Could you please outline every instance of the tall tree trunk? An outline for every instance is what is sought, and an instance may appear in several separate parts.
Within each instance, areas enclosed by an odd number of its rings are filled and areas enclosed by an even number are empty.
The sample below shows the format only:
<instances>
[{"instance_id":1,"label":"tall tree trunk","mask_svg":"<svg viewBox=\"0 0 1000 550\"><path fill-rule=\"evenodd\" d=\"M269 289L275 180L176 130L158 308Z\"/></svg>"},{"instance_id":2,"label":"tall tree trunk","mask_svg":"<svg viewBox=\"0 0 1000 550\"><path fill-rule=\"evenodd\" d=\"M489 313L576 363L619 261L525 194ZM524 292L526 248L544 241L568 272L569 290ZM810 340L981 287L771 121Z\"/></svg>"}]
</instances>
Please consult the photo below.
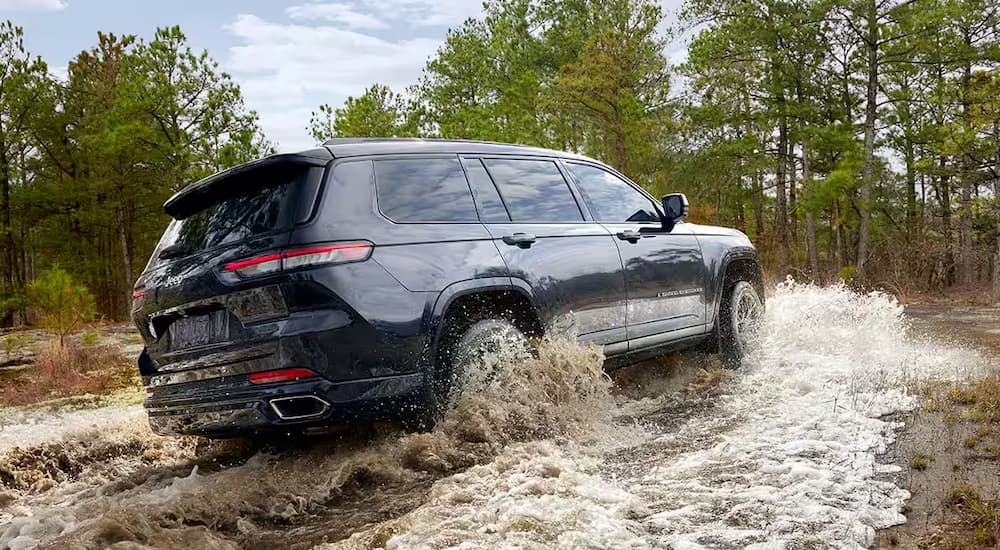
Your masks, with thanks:
<instances>
[{"instance_id":1,"label":"tall tree trunk","mask_svg":"<svg viewBox=\"0 0 1000 550\"><path fill-rule=\"evenodd\" d=\"M952 232L952 219L951 198L950 177L944 172L947 168L947 162L945 156L939 157L939 168L941 172L939 179L939 201L941 205L942 232L944 236L945 244L945 252L944 281L946 285L952 285L955 281L955 258L953 250L954 244L954 238Z\"/></svg>"},{"instance_id":2,"label":"tall tree trunk","mask_svg":"<svg viewBox=\"0 0 1000 550\"><path fill-rule=\"evenodd\" d=\"M132 258L129 234L129 229L127 228L126 217L124 213L124 207L118 208L118 233L119 241L122 257L122 274L124 279L124 283L123 287L125 291L117 302L124 305L122 310L125 316L128 315L130 307L131 290L134 283L131 256Z\"/></svg>"},{"instance_id":3,"label":"tall tree trunk","mask_svg":"<svg viewBox=\"0 0 1000 550\"><path fill-rule=\"evenodd\" d=\"M905 146L904 159L906 174L906 216L908 223L908 229L912 231L914 227L917 215L916 173L914 147L912 141L907 140Z\"/></svg>"},{"instance_id":4,"label":"tall tree trunk","mask_svg":"<svg viewBox=\"0 0 1000 550\"><path fill-rule=\"evenodd\" d=\"M3 252L0 256L2 260L2 275L5 290L12 293L16 290L14 274L16 259L16 254L13 229L11 222L10 173L10 165L5 143L0 142L0 234L0 243L2 243ZM0 326L8 327L13 325L14 311L5 311L0 321Z\"/></svg>"},{"instance_id":5,"label":"tall tree trunk","mask_svg":"<svg viewBox=\"0 0 1000 550\"><path fill-rule=\"evenodd\" d=\"M845 266L846 262L846 254L844 248L845 239L843 233L843 225L840 218L840 214L839 199L835 197L833 201L833 228L835 244L837 268L839 270Z\"/></svg>"},{"instance_id":6,"label":"tall tree trunk","mask_svg":"<svg viewBox=\"0 0 1000 550\"><path fill-rule=\"evenodd\" d=\"M992 277L993 297L994 301L1000 300L1000 206L994 206L995 223L997 224L997 228L995 236L995 254L993 260L993 270ZM994 193L1000 193L1000 180L994 183Z\"/></svg>"},{"instance_id":7,"label":"tall tree trunk","mask_svg":"<svg viewBox=\"0 0 1000 550\"><path fill-rule=\"evenodd\" d=\"M990 170L991 179L993 184L993 196L992 205L995 223L994 236L994 245L995 249L994 253L991 277L993 298L994 302L1000 301L1000 203L997 199L1000 195L1000 147L996 147L1000 144L1000 119L994 119L992 128L994 139L994 166Z\"/></svg>"},{"instance_id":8,"label":"tall tree trunk","mask_svg":"<svg viewBox=\"0 0 1000 550\"><path fill-rule=\"evenodd\" d=\"M959 224L960 228L960 258L961 268L960 281L966 285L973 284L977 278L974 263L974 249L972 239L972 196L973 188L977 185L976 180L975 168L969 154L963 154L961 164L962 171L961 188L961 204ZM969 99L971 80L972 63L967 61L964 66L961 79L962 109L962 122L965 135L970 135L972 126ZM966 48L972 47L968 29L964 30L964 39Z\"/></svg>"},{"instance_id":9,"label":"tall tree trunk","mask_svg":"<svg viewBox=\"0 0 1000 550\"><path fill-rule=\"evenodd\" d=\"M905 186L907 230L912 232L915 228L917 216L916 169L916 157L912 116L907 101L902 101L898 108L900 122L903 127L903 152L905 172ZM910 94L908 84L906 90L906 95Z\"/></svg>"},{"instance_id":10,"label":"tall tree trunk","mask_svg":"<svg viewBox=\"0 0 1000 550\"><path fill-rule=\"evenodd\" d=\"M1000 197L1000 147L995 152L995 163L996 167L993 174L994 190L994 214L996 222L995 237L995 254L993 264L993 272L992 276L993 292L994 301L1000 300L1000 204L997 203L997 197ZM1000 140L1000 121L994 121L994 135Z\"/></svg>"},{"instance_id":11,"label":"tall tree trunk","mask_svg":"<svg viewBox=\"0 0 1000 550\"><path fill-rule=\"evenodd\" d=\"M875 163L874 151L875 129L877 111L879 30L878 26L877 5L875 0L870 0L867 22L867 36L865 43L867 58L867 81L864 134L864 161L860 194L860 199L858 203L859 211L858 242L856 267L858 275L864 277L869 251L871 235L870 223L871 213L872 191Z\"/></svg>"},{"instance_id":12,"label":"tall tree trunk","mask_svg":"<svg viewBox=\"0 0 1000 550\"><path fill-rule=\"evenodd\" d=\"M756 169L752 176L752 192L751 199L754 219L755 235L755 239L763 239L764 234L763 211L763 188L760 171Z\"/></svg>"},{"instance_id":13,"label":"tall tree trunk","mask_svg":"<svg viewBox=\"0 0 1000 550\"><path fill-rule=\"evenodd\" d=\"M736 216L734 221L737 229L746 232L746 218L745 205L742 198L742 185L735 201L735 210Z\"/></svg>"},{"instance_id":14,"label":"tall tree trunk","mask_svg":"<svg viewBox=\"0 0 1000 550\"><path fill-rule=\"evenodd\" d=\"M788 125L783 96L779 96L779 109L781 116L777 148L778 154L776 173L776 229L780 260L780 270L787 268L789 264L787 218L788 220L786 191L787 163L786 156L788 148Z\"/></svg>"},{"instance_id":15,"label":"tall tree trunk","mask_svg":"<svg viewBox=\"0 0 1000 550\"><path fill-rule=\"evenodd\" d=\"M722 187L721 185L717 187L716 194L716 203L715 208L716 212L715 219L715 224L721 226L722 224Z\"/></svg>"},{"instance_id":16,"label":"tall tree trunk","mask_svg":"<svg viewBox=\"0 0 1000 550\"><path fill-rule=\"evenodd\" d=\"M790 240L790 255L793 262L798 262L798 225L797 220L798 216L797 195L796 164L794 158L794 145L790 139L789 150L786 157L788 160L788 207Z\"/></svg>"},{"instance_id":17,"label":"tall tree trunk","mask_svg":"<svg viewBox=\"0 0 1000 550\"><path fill-rule=\"evenodd\" d=\"M809 206L807 200L807 208L805 209L806 237L807 252L810 271L814 280L818 280L819 276L819 264L814 216L812 210ZM809 198L812 194L812 177L811 166L809 158L809 148L807 140L803 140L802 147L802 170L803 192Z\"/></svg>"},{"instance_id":18,"label":"tall tree trunk","mask_svg":"<svg viewBox=\"0 0 1000 550\"><path fill-rule=\"evenodd\" d=\"M960 267L959 280L962 284L967 285L974 283L976 278L976 274L974 265L972 235L972 211L971 182L965 181L969 173L965 171L961 185L959 220L959 261Z\"/></svg>"}]
</instances>

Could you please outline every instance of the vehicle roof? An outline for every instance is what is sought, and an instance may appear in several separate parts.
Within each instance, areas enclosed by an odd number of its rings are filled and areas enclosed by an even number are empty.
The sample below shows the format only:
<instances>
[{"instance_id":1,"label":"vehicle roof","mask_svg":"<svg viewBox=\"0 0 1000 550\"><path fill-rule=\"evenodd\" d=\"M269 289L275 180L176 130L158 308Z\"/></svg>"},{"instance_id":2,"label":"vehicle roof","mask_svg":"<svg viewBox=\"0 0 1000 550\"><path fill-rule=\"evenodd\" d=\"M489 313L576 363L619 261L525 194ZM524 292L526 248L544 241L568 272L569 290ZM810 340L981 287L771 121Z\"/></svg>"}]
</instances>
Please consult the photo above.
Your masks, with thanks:
<instances>
[{"instance_id":1,"label":"vehicle roof","mask_svg":"<svg viewBox=\"0 0 1000 550\"><path fill-rule=\"evenodd\" d=\"M251 171L276 167L284 163L305 164L317 166L323 166L333 158L376 155L425 153L540 156L599 162L582 155L556 150L513 144L486 141L428 138L335 138L327 141L320 147L293 153L280 153L235 166L204 178L185 187L167 200L163 206L167 213L175 217L183 215L190 203L196 201L198 196L210 193L218 186Z\"/></svg>"},{"instance_id":2,"label":"vehicle roof","mask_svg":"<svg viewBox=\"0 0 1000 550\"><path fill-rule=\"evenodd\" d=\"M323 145L337 158L353 156L419 153L478 154L531 155L565 158L593 161L593 159L580 155L562 151L522 145L485 141L430 138L337 138L326 141Z\"/></svg>"}]
</instances>

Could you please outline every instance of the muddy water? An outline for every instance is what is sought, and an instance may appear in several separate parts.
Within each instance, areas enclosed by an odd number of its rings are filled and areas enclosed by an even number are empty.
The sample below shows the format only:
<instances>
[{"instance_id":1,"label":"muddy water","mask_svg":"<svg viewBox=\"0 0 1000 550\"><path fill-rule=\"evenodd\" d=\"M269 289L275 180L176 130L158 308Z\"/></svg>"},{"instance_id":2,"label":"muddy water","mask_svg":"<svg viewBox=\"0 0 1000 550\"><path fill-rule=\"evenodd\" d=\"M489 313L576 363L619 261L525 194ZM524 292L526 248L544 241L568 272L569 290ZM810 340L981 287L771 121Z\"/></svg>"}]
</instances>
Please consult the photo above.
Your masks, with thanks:
<instances>
[{"instance_id":1,"label":"muddy water","mask_svg":"<svg viewBox=\"0 0 1000 550\"><path fill-rule=\"evenodd\" d=\"M543 342L536 358L508 349L482 368L495 372L474 378L440 427L429 434L349 433L341 437L279 442L252 454L226 448L201 453L186 439L155 438L138 423L118 427L117 435L103 430L82 433L66 441L9 452L2 458L8 473L0 478L8 494L0 535L0 547L22 548L40 545L98 548L126 542L157 548L196 547L223 548L278 544L305 549L323 541L340 539L369 524L399 515L419 506L433 481L491 459L511 442L572 436L599 418L607 418L611 382L601 369L603 358L598 350L556 342Z\"/></svg>"},{"instance_id":2,"label":"muddy water","mask_svg":"<svg viewBox=\"0 0 1000 550\"><path fill-rule=\"evenodd\" d=\"M429 434L407 435L388 429L297 441L200 445L188 439L155 438L136 420L108 421L103 428L0 454L0 549L42 547L115 548L452 548L640 548L861 547L872 544L874 530L903 520L900 511L908 495L884 475L893 469L875 459L893 440L898 428L887 416L914 407L910 383L929 377L962 377L989 361L969 350L912 336L898 304L883 295L856 295L844 289L784 285L771 295L762 336L743 370L723 372L712 358L682 355L604 375L597 351L559 342L544 343L535 359L514 351L499 355L471 384L441 427Z\"/></svg>"}]
</instances>

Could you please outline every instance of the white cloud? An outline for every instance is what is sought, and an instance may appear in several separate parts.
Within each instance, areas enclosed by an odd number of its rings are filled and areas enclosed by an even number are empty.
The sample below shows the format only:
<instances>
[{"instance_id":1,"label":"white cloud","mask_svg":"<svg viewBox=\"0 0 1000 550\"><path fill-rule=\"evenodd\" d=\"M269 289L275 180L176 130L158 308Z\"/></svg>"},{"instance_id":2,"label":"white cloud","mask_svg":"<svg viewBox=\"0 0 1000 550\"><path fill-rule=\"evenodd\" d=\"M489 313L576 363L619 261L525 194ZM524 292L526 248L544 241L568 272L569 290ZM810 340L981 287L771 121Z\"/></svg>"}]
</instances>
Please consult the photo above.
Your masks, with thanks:
<instances>
[{"instance_id":1,"label":"white cloud","mask_svg":"<svg viewBox=\"0 0 1000 550\"><path fill-rule=\"evenodd\" d=\"M58 81L64 83L68 82L69 78L68 65L48 65L48 71L50 76L54 78Z\"/></svg>"},{"instance_id":2,"label":"white cloud","mask_svg":"<svg viewBox=\"0 0 1000 550\"><path fill-rule=\"evenodd\" d=\"M357 11L350 5L339 3L313 3L293 6L286 9L286 13L293 19L300 20L324 20L335 24L339 23L351 29L360 29L379 30L389 28L389 24L375 16Z\"/></svg>"},{"instance_id":3,"label":"white cloud","mask_svg":"<svg viewBox=\"0 0 1000 550\"><path fill-rule=\"evenodd\" d=\"M57 11L66 8L68 4L66 0L0 0L0 9L28 11Z\"/></svg>"},{"instance_id":4,"label":"white cloud","mask_svg":"<svg viewBox=\"0 0 1000 550\"><path fill-rule=\"evenodd\" d=\"M352 4L315 2L293 6L286 9L288 15L299 20L324 20L328 22L341 24L353 29L385 29L390 27L390 23L413 27L446 26L454 26L462 23L465 19L479 15L482 10L482 0L361 0Z\"/></svg>"},{"instance_id":5,"label":"white cloud","mask_svg":"<svg viewBox=\"0 0 1000 550\"><path fill-rule=\"evenodd\" d=\"M366 4L384 17L394 17L413 26L456 26L468 18L480 15L482 11L482 0L365 0Z\"/></svg>"},{"instance_id":6,"label":"white cloud","mask_svg":"<svg viewBox=\"0 0 1000 550\"><path fill-rule=\"evenodd\" d=\"M302 0L284 11L290 21L274 21L247 14L238 16L223 28L235 39L223 63L225 67L241 85L248 105L259 113L262 127L269 139L277 141L283 151L302 149L314 145L306 130L310 112L324 102L339 108L350 94L356 96L373 83L383 83L399 93L418 81L426 61L443 42L445 33L442 27L457 27L467 18L482 16L482 0L343 0L337 1ZM672 63L683 61L687 46L685 37L678 37L664 52ZM674 15L682 0L661 0L670 24L677 19ZM52 2L58 0L0 0L0 6L4 2ZM418 38L399 39L392 35L414 36Z\"/></svg>"},{"instance_id":7,"label":"white cloud","mask_svg":"<svg viewBox=\"0 0 1000 550\"><path fill-rule=\"evenodd\" d=\"M262 127L269 138L278 141L281 150L295 150L313 145L305 130L310 112L323 102L339 107L349 95L357 95L374 82L383 83L398 91L417 81L427 58L435 52L440 43L439 39L420 38L392 41L330 25L311 26L270 22L253 15L240 15L224 28L236 37L238 44L230 48L225 67L241 85L248 104L260 113Z\"/></svg>"}]
</instances>

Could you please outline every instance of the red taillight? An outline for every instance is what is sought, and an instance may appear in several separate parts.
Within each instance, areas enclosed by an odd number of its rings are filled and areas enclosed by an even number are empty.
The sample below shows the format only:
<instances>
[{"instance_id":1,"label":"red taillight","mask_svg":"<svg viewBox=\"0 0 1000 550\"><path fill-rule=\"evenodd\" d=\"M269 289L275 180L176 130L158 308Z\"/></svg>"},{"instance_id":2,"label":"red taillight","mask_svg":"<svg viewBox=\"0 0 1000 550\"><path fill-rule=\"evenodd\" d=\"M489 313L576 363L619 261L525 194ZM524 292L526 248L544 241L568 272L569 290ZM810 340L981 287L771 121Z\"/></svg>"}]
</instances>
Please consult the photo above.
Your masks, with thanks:
<instances>
[{"instance_id":1,"label":"red taillight","mask_svg":"<svg viewBox=\"0 0 1000 550\"><path fill-rule=\"evenodd\" d=\"M223 266L225 270L235 272L242 276L251 276L264 274L311 265L343 263L366 260L370 255L373 248L372 243L362 242L310 247L285 251L228 263Z\"/></svg>"},{"instance_id":2,"label":"red taillight","mask_svg":"<svg viewBox=\"0 0 1000 550\"><path fill-rule=\"evenodd\" d=\"M224 269L232 271L236 271L254 266L258 266L272 262L279 262L282 256L279 254L272 254L258 257L229 263L225 264Z\"/></svg>"},{"instance_id":3,"label":"red taillight","mask_svg":"<svg viewBox=\"0 0 1000 550\"><path fill-rule=\"evenodd\" d=\"M248 376L249 381L254 384L265 384L289 381L310 378L318 376L314 371L304 368L290 368L278 370L253 373Z\"/></svg>"}]
</instances>

